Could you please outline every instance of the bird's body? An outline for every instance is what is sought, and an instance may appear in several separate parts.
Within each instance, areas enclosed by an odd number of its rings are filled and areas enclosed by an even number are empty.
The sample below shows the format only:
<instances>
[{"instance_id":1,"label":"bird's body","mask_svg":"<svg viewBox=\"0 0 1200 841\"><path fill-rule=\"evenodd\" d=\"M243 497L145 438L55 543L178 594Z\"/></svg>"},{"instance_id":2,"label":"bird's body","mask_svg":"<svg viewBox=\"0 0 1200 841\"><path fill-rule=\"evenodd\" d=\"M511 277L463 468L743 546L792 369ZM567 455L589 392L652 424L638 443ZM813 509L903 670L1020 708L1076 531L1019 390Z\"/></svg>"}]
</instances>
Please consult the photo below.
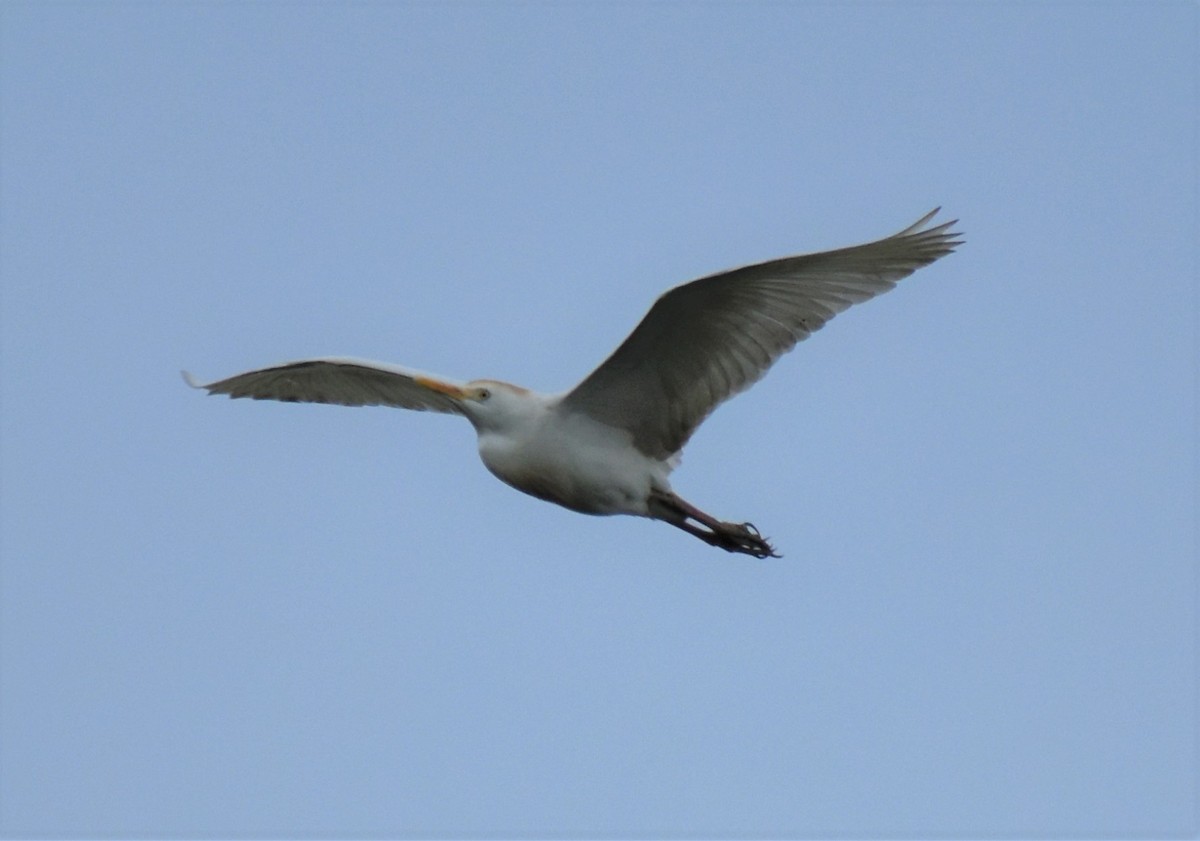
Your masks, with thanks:
<instances>
[{"instance_id":1,"label":"bird's body","mask_svg":"<svg viewBox=\"0 0 1200 841\"><path fill-rule=\"evenodd\" d=\"M778 357L845 308L891 288L897 280L953 250L959 243L948 222L925 229L933 212L900 233L866 245L760 263L693 281L665 292L622 346L573 390L551 396L490 379L459 384L396 366L348 358L312 359L260 369L201 386L185 374L191 385L235 397L349 405L383 405L464 415L476 429L481 459L495 476L520 491L579 512L597 515L627 514L663 520L723 549L767 558L775 552L752 525L719 521L684 501L672 491L668 477L691 433L719 403L756 381Z\"/></svg>"},{"instance_id":2,"label":"bird's body","mask_svg":"<svg viewBox=\"0 0 1200 841\"><path fill-rule=\"evenodd\" d=\"M581 513L600 515L623 514L646 515L646 501L652 487L665 485L669 467L637 451L626 432L595 421L583 414L562 411L560 397L537 394L526 398L541 410L527 423L507 431L480 429L478 434L480 459L495 476L516 489ZM496 383L492 394L499 395L512 386Z\"/></svg>"}]
</instances>

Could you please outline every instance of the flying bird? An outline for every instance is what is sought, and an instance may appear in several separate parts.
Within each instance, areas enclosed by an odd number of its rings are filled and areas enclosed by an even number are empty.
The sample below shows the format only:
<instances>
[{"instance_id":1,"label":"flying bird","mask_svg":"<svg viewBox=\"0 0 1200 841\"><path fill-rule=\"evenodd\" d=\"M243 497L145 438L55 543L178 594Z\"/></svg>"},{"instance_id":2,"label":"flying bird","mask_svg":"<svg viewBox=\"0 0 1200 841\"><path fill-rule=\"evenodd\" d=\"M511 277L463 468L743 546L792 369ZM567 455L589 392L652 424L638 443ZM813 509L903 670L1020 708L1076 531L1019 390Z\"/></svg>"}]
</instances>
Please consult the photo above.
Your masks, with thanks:
<instances>
[{"instance_id":1,"label":"flying bird","mask_svg":"<svg viewBox=\"0 0 1200 841\"><path fill-rule=\"evenodd\" d=\"M628 514L664 521L716 547L761 558L779 556L753 524L721 521L690 504L673 491L668 478L691 434L719 404L757 381L780 356L846 308L893 288L896 282L947 254L962 243L952 221L929 226L937 208L906 229L876 242L829 251L781 258L703 277L673 288L661 295L626 340L597 368L570 391L548 395L489 378L460 383L404 367L345 357L314 358L277 365L202 384L184 372L188 385L232 397L359 406L378 405L462 415L475 427L482 462L496 477L520 491L581 513L596 515Z\"/></svg>"}]
</instances>

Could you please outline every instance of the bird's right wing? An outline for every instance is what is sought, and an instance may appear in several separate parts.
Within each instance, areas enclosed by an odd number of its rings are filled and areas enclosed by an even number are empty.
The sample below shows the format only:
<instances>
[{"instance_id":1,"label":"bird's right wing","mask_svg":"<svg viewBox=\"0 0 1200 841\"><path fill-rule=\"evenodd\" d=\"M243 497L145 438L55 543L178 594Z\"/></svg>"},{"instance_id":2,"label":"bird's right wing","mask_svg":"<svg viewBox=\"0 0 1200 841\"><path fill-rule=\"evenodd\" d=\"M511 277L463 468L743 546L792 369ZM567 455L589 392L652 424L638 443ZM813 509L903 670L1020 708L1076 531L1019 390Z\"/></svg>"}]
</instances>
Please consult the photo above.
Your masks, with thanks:
<instances>
[{"instance_id":1,"label":"bird's right wing","mask_svg":"<svg viewBox=\"0 0 1200 841\"><path fill-rule=\"evenodd\" d=\"M188 372L183 372L184 379L193 387L207 390L211 394L226 394L233 398L269 399L290 402L308 402L355 406L379 405L409 409L461 414L460 404L452 394L462 386L411 369L353 358L319 358L288 363L247 372L211 383L198 383Z\"/></svg>"},{"instance_id":2,"label":"bird's right wing","mask_svg":"<svg viewBox=\"0 0 1200 841\"><path fill-rule=\"evenodd\" d=\"M629 432L639 451L662 459L678 451L696 428L718 404L757 381L780 356L845 309L893 288L896 282L952 251L960 242L952 221L927 227L937 209L900 232L872 243L830 251L777 259L705 277L664 292L637 327L606 361L563 398L563 407Z\"/></svg>"}]
</instances>

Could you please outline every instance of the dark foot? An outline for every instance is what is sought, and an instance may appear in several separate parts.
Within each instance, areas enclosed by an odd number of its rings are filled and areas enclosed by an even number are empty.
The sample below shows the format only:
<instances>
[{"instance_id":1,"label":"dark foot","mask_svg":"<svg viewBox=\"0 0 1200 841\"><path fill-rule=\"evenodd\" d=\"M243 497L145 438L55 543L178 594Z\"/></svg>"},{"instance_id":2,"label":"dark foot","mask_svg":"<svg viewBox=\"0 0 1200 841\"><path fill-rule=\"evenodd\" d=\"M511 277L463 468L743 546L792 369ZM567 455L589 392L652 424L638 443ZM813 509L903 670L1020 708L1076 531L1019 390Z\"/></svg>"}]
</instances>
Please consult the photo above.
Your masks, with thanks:
<instances>
[{"instance_id":1,"label":"dark foot","mask_svg":"<svg viewBox=\"0 0 1200 841\"><path fill-rule=\"evenodd\" d=\"M728 551L751 555L757 558L781 557L761 534L753 524L749 523L738 524L721 522L714 530L712 534L712 544Z\"/></svg>"},{"instance_id":2,"label":"dark foot","mask_svg":"<svg viewBox=\"0 0 1200 841\"><path fill-rule=\"evenodd\" d=\"M752 523L732 523L720 521L691 505L669 490L655 489L648 499L648 514L655 519L663 520L714 546L733 552L751 555L758 558L781 557Z\"/></svg>"}]
</instances>

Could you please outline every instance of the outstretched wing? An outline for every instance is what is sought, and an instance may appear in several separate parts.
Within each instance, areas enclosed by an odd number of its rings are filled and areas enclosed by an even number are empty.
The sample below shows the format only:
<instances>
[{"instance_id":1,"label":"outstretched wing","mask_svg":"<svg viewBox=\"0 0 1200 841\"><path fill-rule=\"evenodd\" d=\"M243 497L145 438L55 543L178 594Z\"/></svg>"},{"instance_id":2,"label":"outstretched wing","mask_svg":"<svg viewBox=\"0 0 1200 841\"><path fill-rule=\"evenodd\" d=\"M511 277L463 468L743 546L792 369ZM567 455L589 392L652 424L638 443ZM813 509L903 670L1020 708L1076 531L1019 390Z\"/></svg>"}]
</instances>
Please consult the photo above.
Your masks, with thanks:
<instances>
[{"instance_id":1,"label":"outstretched wing","mask_svg":"<svg viewBox=\"0 0 1200 841\"><path fill-rule=\"evenodd\" d=\"M584 413L608 425L629 430L639 451L659 459L679 451L700 423L723 401L754 383L784 353L842 311L892 288L897 281L954 250L962 242L950 228L957 220L926 228L936 209L911 226L887 238L854 247L778 259L705 277L671 289L660 297L628 338L592 373L563 399L563 408Z\"/></svg>"},{"instance_id":2,"label":"outstretched wing","mask_svg":"<svg viewBox=\"0 0 1200 841\"><path fill-rule=\"evenodd\" d=\"M269 399L290 402L308 402L355 406L381 405L409 409L461 414L460 403L451 395L462 387L458 384L401 367L351 358L322 358L292 362L247 372L210 383L198 383L187 371L182 374L190 386L207 390L211 394L226 394L233 398Z\"/></svg>"}]
</instances>

